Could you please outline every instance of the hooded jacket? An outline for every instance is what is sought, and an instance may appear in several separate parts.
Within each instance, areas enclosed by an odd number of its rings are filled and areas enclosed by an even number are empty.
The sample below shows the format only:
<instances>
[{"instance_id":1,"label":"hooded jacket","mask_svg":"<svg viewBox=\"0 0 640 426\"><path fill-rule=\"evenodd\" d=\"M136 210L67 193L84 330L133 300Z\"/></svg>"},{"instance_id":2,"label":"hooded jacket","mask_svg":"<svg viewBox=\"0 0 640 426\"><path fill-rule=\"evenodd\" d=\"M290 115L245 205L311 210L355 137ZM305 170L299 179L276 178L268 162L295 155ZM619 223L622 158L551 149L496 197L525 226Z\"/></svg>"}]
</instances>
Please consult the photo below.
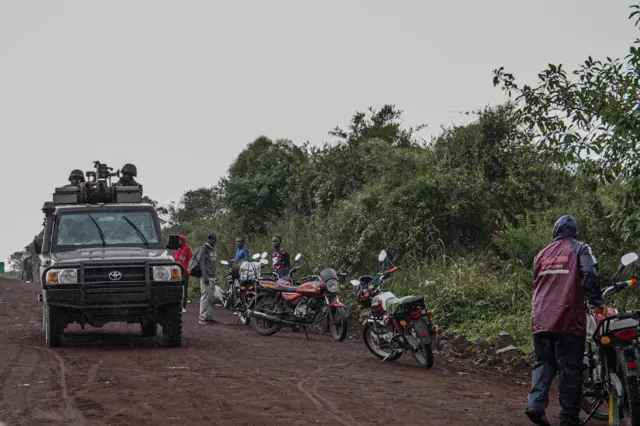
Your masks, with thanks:
<instances>
[{"instance_id":1,"label":"hooded jacket","mask_svg":"<svg viewBox=\"0 0 640 426\"><path fill-rule=\"evenodd\" d=\"M173 256L175 260L181 264L185 269L186 278L189 279L189 274L187 269L189 262L193 256L191 248L187 245L186 237L183 235L179 235L179 238L183 243L179 249L175 251Z\"/></svg>"},{"instance_id":2,"label":"hooded jacket","mask_svg":"<svg viewBox=\"0 0 640 426\"><path fill-rule=\"evenodd\" d=\"M217 256L215 244L213 246L207 242L200 249L198 255L198 262L200 266L202 273L202 278L211 280L215 279L216 269L216 262Z\"/></svg>"},{"instance_id":3,"label":"hooded jacket","mask_svg":"<svg viewBox=\"0 0 640 426\"><path fill-rule=\"evenodd\" d=\"M583 336L586 332L586 314L584 304L585 297L595 307L603 303L601 290L597 278L597 261L588 245L576 240L578 232L576 220L570 216L562 216L554 226L553 241L534 258L534 279L531 312L533 333L546 332L563 333Z\"/></svg>"}]
</instances>

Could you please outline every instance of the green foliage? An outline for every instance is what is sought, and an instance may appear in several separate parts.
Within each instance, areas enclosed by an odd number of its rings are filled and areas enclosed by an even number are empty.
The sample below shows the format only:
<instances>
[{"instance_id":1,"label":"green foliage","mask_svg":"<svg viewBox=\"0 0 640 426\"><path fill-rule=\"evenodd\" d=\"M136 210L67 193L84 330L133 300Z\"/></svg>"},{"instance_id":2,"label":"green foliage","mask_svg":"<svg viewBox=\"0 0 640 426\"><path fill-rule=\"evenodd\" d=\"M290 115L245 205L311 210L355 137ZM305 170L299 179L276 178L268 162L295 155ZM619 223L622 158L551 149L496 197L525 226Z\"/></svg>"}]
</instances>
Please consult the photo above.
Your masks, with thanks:
<instances>
[{"instance_id":1,"label":"green foliage","mask_svg":"<svg viewBox=\"0 0 640 426\"><path fill-rule=\"evenodd\" d=\"M303 255L301 275L329 266L356 276L377 271L376 254L384 247L403 271L394 278L392 290L400 294L425 294L440 325L470 337L481 336L490 340L501 330L507 330L527 349L531 338L529 312L533 257L551 240L553 223L564 214L573 214L579 221L581 238L592 245L605 275L614 271L624 245L607 220L625 194L619 183L604 183L597 178L594 163L567 166L543 155L545 151L531 144L532 132L520 129L512 103L478 111L476 123L448 128L428 145L413 138L413 130L399 127L400 113L393 106L354 115L348 130L336 129L331 133L339 142L318 147L294 147L287 141L273 141L263 136L253 142L243 151L217 187L216 204L208 218L181 222L164 232L182 231L197 248L211 230L219 233L219 258L230 258L234 252L235 235L247 235L250 252L270 251L270 235L283 235L283 247L293 255L300 251ZM349 288L343 296L353 313L356 304Z\"/></svg>"},{"instance_id":2,"label":"green foliage","mask_svg":"<svg viewBox=\"0 0 640 426\"><path fill-rule=\"evenodd\" d=\"M640 147L637 140L640 135L640 72L640 39L636 39L629 49L628 55L623 59L595 60L590 56L575 70L569 75L561 65L549 64L548 68L539 74L536 86L518 86L513 75L504 71L504 66L494 71L494 85L501 87L510 97L514 96L522 105L515 115L517 119L540 136L536 143L539 148L560 163L566 164L586 161L592 163L592 156L597 159L600 179L610 182L617 179L625 184L624 195L615 210L615 228L627 242L640 234L640 213L637 208L640 197ZM640 5L633 5L634 12L628 18L636 17L640 11Z\"/></svg>"}]
</instances>

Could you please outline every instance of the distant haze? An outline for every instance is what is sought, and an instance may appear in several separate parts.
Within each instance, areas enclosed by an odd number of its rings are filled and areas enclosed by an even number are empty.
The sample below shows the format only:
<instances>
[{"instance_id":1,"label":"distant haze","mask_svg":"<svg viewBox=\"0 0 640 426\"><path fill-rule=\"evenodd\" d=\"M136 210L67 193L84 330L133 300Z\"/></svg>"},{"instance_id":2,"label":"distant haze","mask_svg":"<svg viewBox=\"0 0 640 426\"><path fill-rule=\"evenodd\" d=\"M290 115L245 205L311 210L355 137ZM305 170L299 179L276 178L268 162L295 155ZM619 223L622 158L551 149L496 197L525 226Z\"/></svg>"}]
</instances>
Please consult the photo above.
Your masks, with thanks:
<instances>
[{"instance_id":1,"label":"distant haze","mask_svg":"<svg viewBox=\"0 0 640 426\"><path fill-rule=\"evenodd\" d=\"M50 199L54 186L64 184L71 168L90 169L96 159L118 168L128 161L137 165L146 194L162 203L177 201L185 190L214 184L246 144L263 134L271 138L289 138L296 143L328 141L327 131L337 125L345 126L354 112L391 102L403 110L407 125L428 124L424 137L437 134L441 125L469 122L460 112L506 101L504 95L491 84L492 70L503 65L521 81L531 82L548 63L563 63L570 69L590 55L596 58L624 56L637 34L626 2L585 0L545 1L470 0L451 2L359 0L310 2L294 1L71 1L21 0L0 2L0 123L2 196L3 207L0 211L0 260L23 248L41 230L43 201Z\"/></svg>"}]
</instances>

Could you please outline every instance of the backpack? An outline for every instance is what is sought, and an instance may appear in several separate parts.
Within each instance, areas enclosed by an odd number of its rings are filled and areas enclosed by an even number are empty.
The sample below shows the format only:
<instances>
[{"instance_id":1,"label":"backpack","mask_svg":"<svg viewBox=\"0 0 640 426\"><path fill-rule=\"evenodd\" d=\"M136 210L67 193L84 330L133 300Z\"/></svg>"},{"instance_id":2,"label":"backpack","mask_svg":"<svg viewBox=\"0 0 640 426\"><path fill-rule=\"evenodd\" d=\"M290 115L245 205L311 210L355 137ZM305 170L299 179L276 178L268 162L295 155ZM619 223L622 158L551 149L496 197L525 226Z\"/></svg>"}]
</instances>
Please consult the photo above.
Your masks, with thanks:
<instances>
[{"instance_id":1,"label":"backpack","mask_svg":"<svg viewBox=\"0 0 640 426\"><path fill-rule=\"evenodd\" d=\"M203 277L202 276L202 274L201 267L198 260L200 250L198 250L195 255L191 258L188 264L187 270L190 276L197 278Z\"/></svg>"}]
</instances>

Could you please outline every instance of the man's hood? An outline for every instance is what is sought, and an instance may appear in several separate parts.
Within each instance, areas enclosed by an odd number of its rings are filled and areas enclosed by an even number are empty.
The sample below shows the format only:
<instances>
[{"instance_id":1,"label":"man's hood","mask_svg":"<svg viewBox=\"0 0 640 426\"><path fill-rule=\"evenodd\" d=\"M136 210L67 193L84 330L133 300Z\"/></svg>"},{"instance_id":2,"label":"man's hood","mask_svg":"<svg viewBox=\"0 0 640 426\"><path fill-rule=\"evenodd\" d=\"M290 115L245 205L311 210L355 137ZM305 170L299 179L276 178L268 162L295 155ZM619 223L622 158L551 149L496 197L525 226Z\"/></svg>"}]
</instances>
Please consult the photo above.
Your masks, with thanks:
<instances>
[{"instance_id":1,"label":"man's hood","mask_svg":"<svg viewBox=\"0 0 640 426\"><path fill-rule=\"evenodd\" d=\"M165 250L159 249L149 249L137 247L110 247L106 248L82 248L74 250L54 253L51 257L55 263L64 262L81 262L107 260L173 260L173 257L168 254Z\"/></svg>"},{"instance_id":2,"label":"man's hood","mask_svg":"<svg viewBox=\"0 0 640 426\"><path fill-rule=\"evenodd\" d=\"M183 243L187 244L186 236L182 234L179 234L179 238Z\"/></svg>"},{"instance_id":3,"label":"man's hood","mask_svg":"<svg viewBox=\"0 0 640 426\"><path fill-rule=\"evenodd\" d=\"M565 215L558 219L554 226L553 235L553 239L555 240L567 238L576 238L578 234L578 229L576 220L570 215Z\"/></svg>"}]
</instances>

